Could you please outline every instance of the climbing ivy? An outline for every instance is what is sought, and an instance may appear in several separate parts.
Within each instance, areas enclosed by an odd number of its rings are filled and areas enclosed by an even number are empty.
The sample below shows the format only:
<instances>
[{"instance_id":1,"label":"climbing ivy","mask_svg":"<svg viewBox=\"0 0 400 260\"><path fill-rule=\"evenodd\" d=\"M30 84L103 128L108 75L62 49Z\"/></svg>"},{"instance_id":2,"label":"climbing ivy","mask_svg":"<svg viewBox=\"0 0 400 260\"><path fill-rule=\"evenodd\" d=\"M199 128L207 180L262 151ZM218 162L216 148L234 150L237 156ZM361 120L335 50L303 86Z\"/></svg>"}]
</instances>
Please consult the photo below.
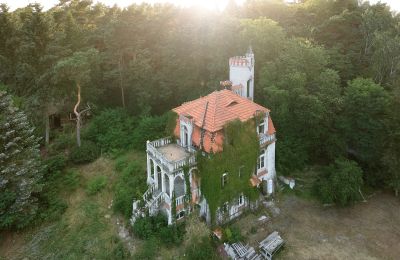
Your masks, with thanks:
<instances>
[{"instance_id":1,"label":"climbing ivy","mask_svg":"<svg viewBox=\"0 0 400 260\"><path fill-rule=\"evenodd\" d=\"M172 193L171 204L171 211L172 219L172 223L175 223L176 219L176 213L177 215L176 206L176 198L174 190Z\"/></svg>"},{"instance_id":2,"label":"climbing ivy","mask_svg":"<svg viewBox=\"0 0 400 260\"><path fill-rule=\"evenodd\" d=\"M255 119L245 122L238 120L230 122L224 127L224 138L223 151L219 153L206 156L202 156L199 154L197 159L199 172L201 179L201 191L207 200L210 210L211 216L211 220L214 221L216 210L224 204L238 198L242 193L252 201L258 198L258 190L250 185L250 179L255 168L259 152L259 142L256 131L255 123ZM226 172L228 175L226 184L222 187L222 176Z\"/></svg>"},{"instance_id":3,"label":"climbing ivy","mask_svg":"<svg viewBox=\"0 0 400 260\"><path fill-rule=\"evenodd\" d=\"M178 115L178 114L173 111L170 111L166 113L166 118L167 118L166 122L165 133L167 136L172 136L170 137L174 138L174 131L177 123Z\"/></svg>"},{"instance_id":4,"label":"climbing ivy","mask_svg":"<svg viewBox=\"0 0 400 260\"><path fill-rule=\"evenodd\" d=\"M185 183L186 187L185 200L185 208L187 207L189 210L191 203L191 193L190 180L190 176L189 172L190 168L187 163L187 165L183 166L182 168L184 175Z\"/></svg>"}]
</instances>

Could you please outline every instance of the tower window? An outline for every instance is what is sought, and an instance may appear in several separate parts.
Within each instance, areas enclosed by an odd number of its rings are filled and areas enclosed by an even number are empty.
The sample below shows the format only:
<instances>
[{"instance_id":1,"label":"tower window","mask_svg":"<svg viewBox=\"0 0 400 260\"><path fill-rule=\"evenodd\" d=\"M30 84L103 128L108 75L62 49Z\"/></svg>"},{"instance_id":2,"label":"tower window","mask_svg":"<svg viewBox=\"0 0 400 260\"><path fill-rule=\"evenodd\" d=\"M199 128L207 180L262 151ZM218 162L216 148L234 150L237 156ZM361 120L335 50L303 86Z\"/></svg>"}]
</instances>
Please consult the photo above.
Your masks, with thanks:
<instances>
[{"instance_id":1,"label":"tower window","mask_svg":"<svg viewBox=\"0 0 400 260\"><path fill-rule=\"evenodd\" d=\"M224 173L222 176L221 181L221 185L223 189L226 184L227 186L228 181L228 173Z\"/></svg>"}]
</instances>

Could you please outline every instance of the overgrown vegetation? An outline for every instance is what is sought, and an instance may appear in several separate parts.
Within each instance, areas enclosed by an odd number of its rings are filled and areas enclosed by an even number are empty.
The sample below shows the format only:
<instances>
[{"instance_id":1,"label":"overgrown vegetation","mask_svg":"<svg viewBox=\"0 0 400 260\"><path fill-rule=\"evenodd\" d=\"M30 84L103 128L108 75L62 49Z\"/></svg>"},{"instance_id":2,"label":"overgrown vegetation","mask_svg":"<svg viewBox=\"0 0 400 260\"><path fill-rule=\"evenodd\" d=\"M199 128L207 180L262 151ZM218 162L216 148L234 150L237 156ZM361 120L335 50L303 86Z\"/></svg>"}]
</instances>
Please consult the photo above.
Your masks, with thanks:
<instances>
[{"instance_id":1,"label":"overgrown vegetation","mask_svg":"<svg viewBox=\"0 0 400 260\"><path fill-rule=\"evenodd\" d=\"M114 187L114 196L113 209L118 212L124 215L128 220L131 216L132 212L132 201L135 199L141 199L141 197L146 190L147 186L146 181L147 175L143 166L143 162L133 161L126 155L124 155L116 160L115 168L118 172L117 180Z\"/></svg>"},{"instance_id":2,"label":"overgrown vegetation","mask_svg":"<svg viewBox=\"0 0 400 260\"><path fill-rule=\"evenodd\" d=\"M361 188L363 184L362 175L362 170L356 162L345 159L337 159L334 164L329 165L325 170L325 173L316 184L316 186L318 197L323 203L335 203L341 206L346 206L352 204L356 201L360 200L361 196Z\"/></svg>"},{"instance_id":3,"label":"overgrown vegetation","mask_svg":"<svg viewBox=\"0 0 400 260\"><path fill-rule=\"evenodd\" d=\"M88 141L84 141L81 145L80 147L76 146L73 147L70 152L69 158L73 163L78 164L88 163L93 161L99 157L100 155L100 151L96 144L92 142Z\"/></svg>"},{"instance_id":4,"label":"overgrown vegetation","mask_svg":"<svg viewBox=\"0 0 400 260\"><path fill-rule=\"evenodd\" d=\"M107 184L107 178L104 176L97 176L88 182L87 186L86 191L88 195L94 195L101 191Z\"/></svg>"},{"instance_id":5,"label":"overgrown vegetation","mask_svg":"<svg viewBox=\"0 0 400 260\"><path fill-rule=\"evenodd\" d=\"M217 209L224 203L238 198L242 193L251 200L257 199L259 194L257 189L251 186L250 179L259 154L259 143L253 119L246 122L242 122L238 120L227 123L224 129L225 133L225 138L223 148L223 152L209 155L205 157L198 155L198 167L202 182L201 189L202 194L206 197L210 210L212 221L214 221ZM224 178L222 174L226 174Z\"/></svg>"},{"instance_id":6,"label":"overgrown vegetation","mask_svg":"<svg viewBox=\"0 0 400 260\"><path fill-rule=\"evenodd\" d=\"M155 238L159 240L162 245L167 246L175 246L180 245L182 241L185 234L185 227L184 223L179 224L169 225L168 224L166 216L159 214L159 215L141 218L137 219L133 226L133 231L135 235L139 238L147 240L151 238Z\"/></svg>"}]
</instances>

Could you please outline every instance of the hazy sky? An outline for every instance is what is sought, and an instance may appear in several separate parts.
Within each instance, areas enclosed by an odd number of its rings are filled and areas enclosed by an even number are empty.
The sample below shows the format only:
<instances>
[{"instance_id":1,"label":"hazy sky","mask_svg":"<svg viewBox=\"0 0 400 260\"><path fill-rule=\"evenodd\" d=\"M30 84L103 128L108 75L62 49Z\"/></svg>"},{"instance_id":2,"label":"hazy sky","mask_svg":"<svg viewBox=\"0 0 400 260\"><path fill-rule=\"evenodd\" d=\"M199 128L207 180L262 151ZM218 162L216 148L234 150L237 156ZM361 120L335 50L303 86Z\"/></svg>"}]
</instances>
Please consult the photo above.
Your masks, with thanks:
<instances>
[{"instance_id":1,"label":"hazy sky","mask_svg":"<svg viewBox=\"0 0 400 260\"><path fill-rule=\"evenodd\" d=\"M229 0L99 0L107 5L112 5L116 4L122 7L128 6L130 4L134 2L138 3L141 2L147 2L151 3L160 2L171 2L180 5L184 6L193 5L198 5L210 8L211 9L222 9L226 4ZM0 0L0 3L6 3L13 9L20 7L23 7L30 3L35 2L39 2L47 9L55 5L59 0ZM370 0L370 3L383 2L388 3L393 10L400 11L400 0ZM235 0L239 3L242 3L246 0Z\"/></svg>"}]
</instances>

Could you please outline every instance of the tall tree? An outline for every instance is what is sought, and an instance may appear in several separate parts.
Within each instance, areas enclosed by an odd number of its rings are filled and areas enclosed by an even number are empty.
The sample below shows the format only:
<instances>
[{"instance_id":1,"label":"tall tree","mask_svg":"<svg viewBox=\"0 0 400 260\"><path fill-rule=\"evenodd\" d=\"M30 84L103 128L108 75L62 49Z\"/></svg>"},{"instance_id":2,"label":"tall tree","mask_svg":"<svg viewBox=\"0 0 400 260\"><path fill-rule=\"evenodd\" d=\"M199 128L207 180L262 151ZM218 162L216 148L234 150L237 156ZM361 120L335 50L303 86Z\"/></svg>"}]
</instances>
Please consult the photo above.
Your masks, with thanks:
<instances>
[{"instance_id":1,"label":"tall tree","mask_svg":"<svg viewBox=\"0 0 400 260\"><path fill-rule=\"evenodd\" d=\"M22 227L28 224L35 216L37 209L37 200L36 195L41 189L39 182L43 174L40 160L39 139L33 135L34 128L30 126L26 115L13 105L11 97L4 92L0 91L0 192L0 228L18 227Z\"/></svg>"},{"instance_id":2,"label":"tall tree","mask_svg":"<svg viewBox=\"0 0 400 260\"><path fill-rule=\"evenodd\" d=\"M91 77L91 73L96 66L98 62L98 51L94 49L90 49L83 52L76 52L71 56L61 60L56 64L55 68L55 81L62 84L73 84L75 88L76 94L76 102L73 110L76 117L76 136L77 144L80 148L81 144L81 136L82 116L91 109L89 105L84 110L79 110L82 100L81 93L82 95L82 87L87 87L90 82Z\"/></svg>"}]
</instances>

